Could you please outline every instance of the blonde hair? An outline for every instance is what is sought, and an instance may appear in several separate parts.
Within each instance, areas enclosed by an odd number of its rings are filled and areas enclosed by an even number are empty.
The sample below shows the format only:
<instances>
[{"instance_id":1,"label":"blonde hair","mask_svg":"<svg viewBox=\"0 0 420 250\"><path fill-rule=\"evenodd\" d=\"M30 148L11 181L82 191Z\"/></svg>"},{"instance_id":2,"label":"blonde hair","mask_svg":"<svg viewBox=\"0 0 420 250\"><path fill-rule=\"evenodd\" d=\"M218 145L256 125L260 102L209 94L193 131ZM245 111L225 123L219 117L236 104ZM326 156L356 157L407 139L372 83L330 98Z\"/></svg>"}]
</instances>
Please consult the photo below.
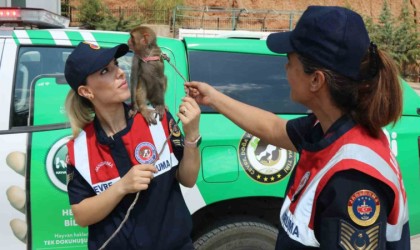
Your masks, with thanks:
<instances>
[{"instance_id":1,"label":"blonde hair","mask_svg":"<svg viewBox=\"0 0 420 250\"><path fill-rule=\"evenodd\" d=\"M71 89L68 94L66 98L65 105L65 109L70 122L70 124L72 131L73 138L76 138L84 127L93 120L94 116L94 110L93 106L91 102L85 98L79 95L73 90Z\"/></svg>"}]
</instances>

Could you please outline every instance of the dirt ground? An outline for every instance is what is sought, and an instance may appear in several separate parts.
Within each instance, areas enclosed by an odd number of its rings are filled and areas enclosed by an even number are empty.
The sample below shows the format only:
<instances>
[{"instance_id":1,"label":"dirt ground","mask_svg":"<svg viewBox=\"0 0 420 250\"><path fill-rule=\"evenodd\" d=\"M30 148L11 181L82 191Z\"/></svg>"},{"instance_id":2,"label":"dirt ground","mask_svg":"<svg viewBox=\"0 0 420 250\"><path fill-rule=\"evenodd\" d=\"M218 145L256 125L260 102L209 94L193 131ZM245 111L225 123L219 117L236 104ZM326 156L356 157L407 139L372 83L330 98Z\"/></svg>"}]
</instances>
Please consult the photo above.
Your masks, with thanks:
<instances>
[{"instance_id":1,"label":"dirt ground","mask_svg":"<svg viewBox=\"0 0 420 250\"><path fill-rule=\"evenodd\" d=\"M229 7L237 8L256 9L288 10L298 10L303 11L310 5L323 5L321 6L329 5L344 6L349 7L363 15L367 15L375 18L379 17L383 4L383 0L309 0L281 0L283 1L275 0L184 0L186 4L184 5L193 6L206 6ZM404 0L388 0L388 3L394 16L398 16L400 12L402 4ZM420 0L407 0L411 3L413 15L417 15L417 13L420 8ZM416 20L419 20L418 15Z\"/></svg>"},{"instance_id":2,"label":"dirt ground","mask_svg":"<svg viewBox=\"0 0 420 250\"><path fill-rule=\"evenodd\" d=\"M379 16L383 5L383 0L184 0L184 6L201 7L207 6L211 7L240 8L262 10L285 10L289 11L293 10L298 11L303 11L310 5L320 5L324 6L327 5L344 6L349 7L363 15L372 17L375 21ZM412 7L411 11L416 18L418 24L420 21L420 14L418 14L420 7L420 0L387 0L394 17L398 17L403 1L408 1ZM102 2L106 3L109 8L127 7L131 7L135 5L137 1L129 0L103 0ZM70 6L77 6L80 0L70 0Z\"/></svg>"},{"instance_id":3,"label":"dirt ground","mask_svg":"<svg viewBox=\"0 0 420 250\"><path fill-rule=\"evenodd\" d=\"M184 5L198 7L207 6L214 7L255 9L266 10L294 10L303 11L310 5L332 5L349 7L363 15L370 16L375 19L379 17L383 4L383 0L280 0L282 1L276 0L184 0ZM412 7L412 14L415 16L418 24L420 21L420 16L418 12L420 9L420 0L387 0L394 17L399 15L403 1L408 1ZM110 7L127 6L131 6L136 2L131 0L103 0Z\"/></svg>"},{"instance_id":4,"label":"dirt ground","mask_svg":"<svg viewBox=\"0 0 420 250\"><path fill-rule=\"evenodd\" d=\"M365 17L368 16L377 21L379 17L385 0L184 0L184 6L197 7L218 7L227 9L231 8L253 10L303 11L310 5L328 5L343 6L351 8ZM420 0L390 0L386 0L389 6L394 18L398 19L403 2L408 1L411 7L410 10L415 19L419 29L420 29ZM114 9L119 7L124 8L129 8L135 6L138 1L128 0L102 0L108 7ZM288 21L276 19L272 24L281 28L288 27ZM77 6L80 0L70 0L70 6ZM172 37L174 35L164 35L168 32L159 33L159 35Z\"/></svg>"}]
</instances>

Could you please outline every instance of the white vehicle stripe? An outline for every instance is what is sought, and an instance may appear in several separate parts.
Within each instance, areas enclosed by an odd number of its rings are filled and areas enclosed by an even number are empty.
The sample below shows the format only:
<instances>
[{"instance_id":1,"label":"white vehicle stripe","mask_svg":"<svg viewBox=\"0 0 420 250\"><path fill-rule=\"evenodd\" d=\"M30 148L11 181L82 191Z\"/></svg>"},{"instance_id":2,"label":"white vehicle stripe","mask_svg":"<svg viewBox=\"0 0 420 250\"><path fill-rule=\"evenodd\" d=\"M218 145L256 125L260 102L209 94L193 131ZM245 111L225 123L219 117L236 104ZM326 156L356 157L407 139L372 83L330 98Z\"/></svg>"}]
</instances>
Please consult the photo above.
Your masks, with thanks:
<instances>
[{"instance_id":1,"label":"white vehicle stripe","mask_svg":"<svg viewBox=\"0 0 420 250\"><path fill-rule=\"evenodd\" d=\"M80 31L80 33L84 40L96 45L99 45L91 32L87 31Z\"/></svg>"},{"instance_id":2,"label":"white vehicle stripe","mask_svg":"<svg viewBox=\"0 0 420 250\"><path fill-rule=\"evenodd\" d=\"M72 45L65 31L61 30L51 30L49 31L54 40L57 46L58 45L70 46Z\"/></svg>"},{"instance_id":3,"label":"white vehicle stripe","mask_svg":"<svg viewBox=\"0 0 420 250\"><path fill-rule=\"evenodd\" d=\"M32 43L26 30L15 30L14 33L15 33L17 38L18 38L20 44L32 44Z\"/></svg>"},{"instance_id":4,"label":"white vehicle stripe","mask_svg":"<svg viewBox=\"0 0 420 250\"><path fill-rule=\"evenodd\" d=\"M181 189L184 199L189 210L191 215L203 207L207 205L206 204L202 195L197 185L195 185L191 188L187 188L180 184Z\"/></svg>"}]
</instances>

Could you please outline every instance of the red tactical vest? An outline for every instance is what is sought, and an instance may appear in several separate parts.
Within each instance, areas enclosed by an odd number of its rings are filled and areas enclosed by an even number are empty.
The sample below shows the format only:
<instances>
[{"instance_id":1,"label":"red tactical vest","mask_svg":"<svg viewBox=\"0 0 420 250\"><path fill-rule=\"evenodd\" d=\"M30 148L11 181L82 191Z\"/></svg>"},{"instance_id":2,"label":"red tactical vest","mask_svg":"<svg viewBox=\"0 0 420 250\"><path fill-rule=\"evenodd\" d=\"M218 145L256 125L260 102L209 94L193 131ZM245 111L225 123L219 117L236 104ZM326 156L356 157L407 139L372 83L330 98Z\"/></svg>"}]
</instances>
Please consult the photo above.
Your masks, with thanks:
<instances>
[{"instance_id":1,"label":"red tactical vest","mask_svg":"<svg viewBox=\"0 0 420 250\"><path fill-rule=\"evenodd\" d=\"M92 187L97 194L101 193L121 178L116 165L111 155L111 150L108 145L100 144L97 138L93 122L86 126L82 132L74 139L69 141L67 145L68 147L69 164L75 167L83 177ZM169 134L168 127L162 124L168 124L166 113L164 118L155 125L148 125L141 115L136 115L131 128L129 132L121 137L129 155L132 165L141 164L154 164L158 171L154 176L158 176L168 171L173 167L178 165L178 161L173 153L170 141L165 142ZM163 146L164 148L160 156L159 155Z\"/></svg>"},{"instance_id":2,"label":"red tactical vest","mask_svg":"<svg viewBox=\"0 0 420 250\"><path fill-rule=\"evenodd\" d=\"M332 176L339 171L354 169L369 175L381 181L387 185L393 190L395 195L394 204L388 218L386 234L387 241L396 241L400 240L403 226L408 220L408 213L406 195L401 176L398 164L389 147L389 144L383 132L378 140L371 137L359 126L355 126L329 146L317 152L313 152L302 150L296 171L295 180L288 192L280 212L280 219L282 226L290 238L307 246L319 247L320 245L314 234L314 219L316 208L316 202L319 195Z\"/></svg>"}]
</instances>

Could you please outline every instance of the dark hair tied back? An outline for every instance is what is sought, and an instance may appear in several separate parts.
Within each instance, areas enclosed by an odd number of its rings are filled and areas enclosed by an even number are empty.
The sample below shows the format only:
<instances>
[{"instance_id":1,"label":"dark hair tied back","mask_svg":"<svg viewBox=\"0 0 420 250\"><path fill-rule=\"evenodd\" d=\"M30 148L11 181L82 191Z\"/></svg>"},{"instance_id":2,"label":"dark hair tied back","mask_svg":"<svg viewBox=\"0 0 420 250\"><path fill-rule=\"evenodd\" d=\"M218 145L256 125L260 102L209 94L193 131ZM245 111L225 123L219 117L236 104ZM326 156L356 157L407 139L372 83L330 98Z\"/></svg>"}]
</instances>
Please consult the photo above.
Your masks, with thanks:
<instances>
[{"instance_id":1,"label":"dark hair tied back","mask_svg":"<svg viewBox=\"0 0 420 250\"><path fill-rule=\"evenodd\" d=\"M377 46L375 43L371 42L369 48L369 67L368 74L362 80L362 82L369 81L373 79L378 73L379 69L379 58Z\"/></svg>"}]
</instances>

